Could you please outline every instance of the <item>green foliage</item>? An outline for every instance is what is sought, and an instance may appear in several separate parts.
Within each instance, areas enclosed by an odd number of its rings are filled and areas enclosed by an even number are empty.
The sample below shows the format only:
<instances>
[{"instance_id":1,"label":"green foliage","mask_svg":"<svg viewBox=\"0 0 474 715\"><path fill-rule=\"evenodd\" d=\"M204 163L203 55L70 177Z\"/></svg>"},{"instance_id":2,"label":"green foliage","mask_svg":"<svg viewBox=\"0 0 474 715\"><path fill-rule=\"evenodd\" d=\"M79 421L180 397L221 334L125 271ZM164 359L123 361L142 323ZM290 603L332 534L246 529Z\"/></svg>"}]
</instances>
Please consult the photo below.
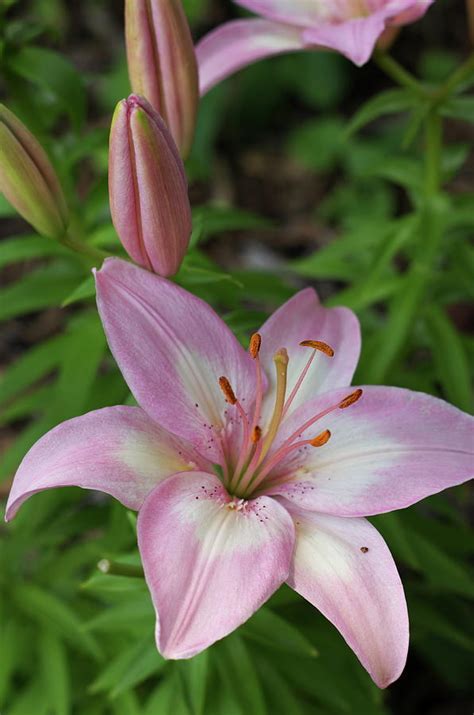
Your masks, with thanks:
<instances>
[{"instance_id":1,"label":"green foliage","mask_svg":"<svg viewBox=\"0 0 474 715\"><path fill-rule=\"evenodd\" d=\"M469 242L474 227L473 194L457 176L469 177L469 126L473 123L472 71L459 75L459 57L429 46L414 53L421 80L395 85L379 78L375 65L357 71L335 53L302 53L257 64L215 89L202 101L195 145L186 170L200 198L194 209L191 248L175 281L215 306L243 343L268 314L303 285L316 285L328 305L347 305L359 314L365 339L357 382L385 382L431 393L471 411L474 342L463 328L472 316L467 302L473 298L474 252ZM411 618L413 668L422 673L414 694L395 684L390 694L379 692L332 625L286 586L235 633L188 662L164 662L154 644L155 613L143 578L100 573L96 566L102 558L139 568L135 516L105 497L71 489L40 494L23 506L14 523L0 527L0 711L10 715L383 715L425 712L417 705L444 693L448 702L470 696L474 638L472 622L472 495L462 487L412 508L372 519L390 546L404 579ZM95 307L92 260L50 240L16 228L13 208L0 196L0 217L8 223L0 247L0 320L22 328L48 310L59 318L41 340L15 346L16 356L0 373L0 423L7 435L0 461L4 489L27 450L38 438L61 421L107 405L134 403L110 355ZM110 114L116 101L129 91L122 41L100 68L84 70L79 53L69 49L71 5L61 0L33 0L27 13L11 0L0 5L0 70L8 104L40 138L53 159L74 214L74 228L87 247L125 256L110 221L107 193L107 139ZM241 260L240 244L262 245L282 221L277 193L266 208L256 207L239 183L250 149L270 161L274 153L312 188L308 208L288 211L287 234L308 223L316 238L286 252L269 247L270 267ZM214 21L213 4L205 0L184 1L196 32ZM82 2L91 36L103 13L112 13L113 2ZM227 242L231 247L231 261L212 249ZM278 169L262 174L270 191Z\"/></svg>"}]
</instances>

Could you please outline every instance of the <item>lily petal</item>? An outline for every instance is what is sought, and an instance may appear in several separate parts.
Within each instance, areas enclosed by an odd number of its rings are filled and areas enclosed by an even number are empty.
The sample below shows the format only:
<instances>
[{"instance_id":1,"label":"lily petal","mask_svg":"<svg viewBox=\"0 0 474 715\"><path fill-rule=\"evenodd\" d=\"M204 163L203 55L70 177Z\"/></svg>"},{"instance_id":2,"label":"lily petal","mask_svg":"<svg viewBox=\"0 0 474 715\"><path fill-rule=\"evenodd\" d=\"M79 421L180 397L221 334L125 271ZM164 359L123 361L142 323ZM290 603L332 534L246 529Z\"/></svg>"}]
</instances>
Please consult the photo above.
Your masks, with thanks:
<instances>
[{"instance_id":1,"label":"lily petal","mask_svg":"<svg viewBox=\"0 0 474 715\"><path fill-rule=\"evenodd\" d=\"M288 412L289 415L299 406L309 399L327 391L350 384L359 359L361 342L359 321L352 311L344 307L328 308L322 306L316 293L311 287L301 291L288 301L271 316L262 327L260 331L262 338L261 354L262 364L268 367L272 366L272 357L279 348L286 347L289 356L288 373L288 395L294 387L311 354L311 350L300 346L300 342L307 340L316 340L325 342L334 349L335 355L331 358L321 353L317 354ZM274 405L275 376L273 371L266 374L270 385L265 398L266 413Z\"/></svg>"},{"instance_id":2,"label":"lily petal","mask_svg":"<svg viewBox=\"0 0 474 715\"><path fill-rule=\"evenodd\" d=\"M359 402L345 409L337 409L302 434L305 439L324 429L329 429L332 435L328 443L318 450L308 446L279 465L272 478L285 482L266 489L267 494L281 494L299 506L312 510L342 516L368 516L406 507L426 497L469 480L474 472L474 418L443 401L428 395L399 388L367 386ZM304 405L283 425L280 444L309 418L338 403L355 388L347 388L326 394Z\"/></svg>"},{"instance_id":3,"label":"lily petal","mask_svg":"<svg viewBox=\"0 0 474 715\"><path fill-rule=\"evenodd\" d=\"M247 19L228 22L209 33L197 44L196 51L198 61L200 82L200 92L203 96L213 87L224 79L240 69L268 56L300 50L304 48L300 30L294 27L261 19Z\"/></svg>"},{"instance_id":4,"label":"lily petal","mask_svg":"<svg viewBox=\"0 0 474 715\"><path fill-rule=\"evenodd\" d=\"M435 0L416 0L414 1L406 0L403 2L398 2L397 12L398 13L391 18L390 25L400 26L414 22L422 17L433 3Z\"/></svg>"},{"instance_id":5,"label":"lily petal","mask_svg":"<svg viewBox=\"0 0 474 715\"><path fill-rule=\"evenodd\" d=\"M223 413L226 405L218 381L223 374L229 379L236 394L244 404L250 404L254 396L255 377L252 360L225 324L208 305L183 289L168 281L119 259L107 259L101 270L96 273L98 307L111 350L130 388L143 409L164 428L192 442L200 452L214 462L221 462L220 431L223 427Z\"/></svg>"},{"instance_id":6,"label":"lily petal","mask_svg":"<svg viewBox=\"0 0 474 715\"><path fill-rule=\"evenodd\" d=\"M342 3L320 2L313 0L235 0L237 4L259 15L276 21L289 23L303 27L315 24L333 17L337 13L337 9L342 4L344 9L351 4L351 0Z\"/></svg>"},{"instance_id":7,"label":"lily petal","mask_svg":"<svg viewBox=\"0 0 474 715\"><path fill-rule=\"evenodd\" d=\"M323 23L316 27L308 28L303 35L306 43L318 47L326 48L338 51L359 66L363 65L371 58L376 42L385 29L387 21L386 12L378 12L366 17L355 18L338 23Z\"/></svg>"},{"instance_id":8,"label":"lily petal","mask_svg":"<svg viewBox=\"0 0 474 715\"><path fill-rule=\"evenodd\" d=\"M293 568L287 583L319 610L334 624L379 687L385 688L400 676L406 662L409 634L408 615L402 584L389 549L376 529L364 519L346 519L298 510L293 511L297 535Z\"/></svg>"},{"instance_id":9,"label":"lily petal","mask_svg":"<svg viewBox=\"0 0 474 715\"><path fill-rule=\"evenodd\" d=\"M294 545L294 527L288 512L274 500L264 497L244 504L230 498L220 482L214 475L192 473L172 476L157 487L146 500L138 516L138 540L146 577L157 613L156 645L164 656L171 659L189 658L228 634L251 616L287 578Z\"/></svg>"},{"instance_id":10,"label":"lily petal","mask_svg":"<svg viewBox=\"0 0 474 715\"><path fill-rule=\"evenodd\" d=\"M118 406L101 409L67 421L54 428L44 436L32 447L23 460L16 474L7 505L6 520L12 519L23 502L32 495L49 488L73 486L102 491L114 497L131 509L139 509L145 497L159 481L178 471L207 468L207 464L190 445L171 435L151 421L144 411L137 407Z\"/></svg>"}]
</instances>

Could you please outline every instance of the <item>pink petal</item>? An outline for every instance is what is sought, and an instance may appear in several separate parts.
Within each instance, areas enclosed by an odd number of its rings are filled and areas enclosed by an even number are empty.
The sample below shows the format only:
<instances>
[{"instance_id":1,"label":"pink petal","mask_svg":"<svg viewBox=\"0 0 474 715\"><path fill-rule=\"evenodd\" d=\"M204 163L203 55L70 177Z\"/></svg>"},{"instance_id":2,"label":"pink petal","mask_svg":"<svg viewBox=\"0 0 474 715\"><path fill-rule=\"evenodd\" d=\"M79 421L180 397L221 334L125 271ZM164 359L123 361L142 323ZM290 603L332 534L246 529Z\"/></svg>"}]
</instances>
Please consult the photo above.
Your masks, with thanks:
<instances>
[{"instance_id":1,"label":"pink petal","mask_svg":"<svg viewBox=\"0 0 474 715\"><path fill-rule=\"evenodd\" d=\"M138 518L138 539L146 576L157 614L156 640L159 650L166 658L177 659L191 657L231 632L252 615L287 578L294 545L294 527L288 512L274 500L263 497L241 506L229 497L219 480L212 474L173 475L156 488L145 501Z\"/></svg>"},{"instance_id":2,"label":"pink petal","mask_svg":"<svg viewBox=\"0 0 474 715\"><path fill-rule=\"evenodd\" d=\"M274 478L284 478L286 483L267 489L267 493L279 493L303 508L343 516L368 516L406 507L428 496L469 480L474 473L474 418L437 398L399 388L367 386L361 400L346 409L337 409L304 433L303 437L311 437L328 428L332 437L325 446L317 449L308 446L274 470ZM341 400L350 392L351 388L326 394L304 405L283 426L279 444L309 418Z\"/></svg>"},{"instance_id":3,"label":"pink petal","mask_svg":"<svg viewBox=\"0 0 474 715\"><path fill-rule=\"evenodd\" d=\"M376 42L385 29L387 17L383 11L368 16L352 19L337 23L326 23L307 29L303 36L306 44L335 50L341 53L357 65L361 66L369 60L373 52Z\"/></svg>"},{"instance_id":4,"label":"pink petal","mask_svg":"<svg viewBox=\"0 0 474 715\"><path fill-rule=\"evenodd\" d=\"M308 26L303 35L304 40L307 44L335 50L344 55L357 65L361 66L369 60L373 52L375 45L387 26L405 24L412 22L424 14L431 1L406 0L373 0L369 5L371 12L365 16L360 15L360 1L349 0L338 4L338 9L332 18L328 17Z\"/></svg>"},{"instance_id":5,"label":"pink petal","mask_svg":"<svg viewBox=\"0 0 474 715\"><path fill-rule=\"evenodd\" d=\"M322 306L315 291L311 288L307 288L293 297L271 316L262 327L260 331L262 338L261 357L262 363L266 370L270 388L265 400L266 412L274 405L275 376L273 369L272 357L276 351L282 347L286 348L289 356L288 375L288 395L290 393L312 353L308 347L301 347L300 342L304 340L314 340L326 342L334 349L335 355L331 358L321 353L317 354L290 409L288 414L309 399L332 389L350 384L359 358L361 341L359 324L356 316L349 309L342 307L328 309Z\"/></svg>"},{"instance_id":6,"label":"pink petal","mask_svg":"<svg viewBox=\"0 0 474 715\"><path fill-rule=\"evenodd\" d=\"M230 75L260 59L278 54L300 50L304 47L301 37L301 33L297 28L260 19L234 20L224 24L208 34L199 42L196 48L199 70L201 95L205 94L214 86Z\"/></svg>"},{"instance_id":7,"label":"pink petal","mask_svg":"<svg viewBox=\"0 0 474 715\"><path fill-rule=\"evenodd\" d=\"M375 528L364 519L347 519L296 510L293 514L297 535L293 568L288 581L289 585L316 607L334 624L379 687L385 688L400 676L406 661L409 637L408 614L402 585L394 562L385 542Z\"/></svg>"},{"instance_id":8,"label":"pink petal","mask_svg":"<svg viewBox=\"0 0 474 715\"><path fill-rule=\"evenodd\" d=\"M393 4L393 14L390 20L389 24L398 26L408 24L414 22L422 17L426 12L434 1L435 0L406 0Z\"/></svg>"},{"instance_id":9,"label":"pink petal","mask_svg":"<svg viewBox=\"0 0 474 715\"><path fill-rule=\"evenodd\" d=\"M339 5L351 5L351 0L344 2L318 2L314 0L236 0L237 4L257 14L272 20L288 23L304 27L326 20L332 17L337 13Z\"/></svg>"},{"instance_id":10,"label":"pink petal","mask_svg":"<svg viewBox=\"0 0 474 715\"><path fill-rule=\"evenodd\" d=\"M255 380L252 360L223 322L207 304L176 285L147 271L117 259L108 259L96 274L98 305L110 347L128 384L141 406L151 417L168 430L190 441L208 458L218 463L221 457L220 432L224 425L223 414L226 404L218 383L219 377L223 375L229 379L237 396L248 405L253 399Z\"/></svg>"},{"instance_id":11,"label":"pink petal","mask_svg":"<svg viewBox=\"0 0 474 715\"><path fill-rule=\"evenodd\" d=\"M44 436L32 447L23 460L16 474L7 504L6 519L10 520L24 501L33 494L52 487L75 486L107 492L131 509L138 509L146 496L160 480L178 471L207 468L205 460L198 456L190 445L171 435L150 420L144 411L135 407L120 406L101 409L67 421L54 428Z\"/></svg>"}]
</instances>

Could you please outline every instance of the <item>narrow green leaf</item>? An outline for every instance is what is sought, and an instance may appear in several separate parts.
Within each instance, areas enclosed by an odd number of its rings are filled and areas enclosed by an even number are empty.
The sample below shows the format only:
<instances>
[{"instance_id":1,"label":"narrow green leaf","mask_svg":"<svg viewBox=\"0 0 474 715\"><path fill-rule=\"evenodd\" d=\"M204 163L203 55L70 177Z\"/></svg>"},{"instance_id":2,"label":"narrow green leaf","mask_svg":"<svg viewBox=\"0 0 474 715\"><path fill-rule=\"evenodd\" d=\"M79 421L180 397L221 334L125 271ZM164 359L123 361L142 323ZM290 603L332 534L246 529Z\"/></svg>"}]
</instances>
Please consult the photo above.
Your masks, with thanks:
<instances>
[{"instance_id":1,"label":"narrow green leaf","mask_svg":"<svg viewBox=\"0 0 474 715\"><path fill-rule=\"evenodd\" d=\"M421 101L411 91L404 89L393 89L380 93L365 103L358 111L349 123L346 129L346 134L349 135L358 131L367 124L384 115L401 113L413 108Z\"/></svg>"},{"instance_id":2,"label":"narrow green leaf","mask_svg":"<svg viewBox=\"0 0 474 715\"><path fill-rule=\"evenodd\" d=\"M18 393L27 388L39 379L43 377L59 364L65 343L64 336L56 336L37 345L21 356L4 372L0 381L0 403L3 403Z\"/></svg>"},{"instance_id":3,"label":"narrow green leaf","mask_svg":"<svg viewBox=\"0 0 474 715\"><path fill-rule=\"evenodd\" d=\"M13 404L3 410L0 414L0 425L5 425L27 417L35 413L41 412L48 401L51 389L49 385L45 385L40 387L33 391L16 399Z\"/></svg>"},{"instance_id":4,"label":"narrow green leaf","mask_svg":"<svg viewBox=\"0 0 474 715\"><path fill-rule=\"evenodd\" d=\"M38 622L59 635L80 651L96 659L100 657L100 650L94 638L88 633L84 632L80 619L72 609L52 593L44 590L30 582L28 585L17 584L13 592L13 601L19 608L33 620Z\"/></svg>"},{"instance_id":5,"label":"narrow green leaf","mask_svg":"<svg viewBox=\"0 0 474 715\"><path fill-rule=\"evenodd\" d=\"M42 47L27 46L20 49L9 57L9 68L20 76L30 81L53 95L56 102L70 117L76 129L81 127L85 119L86 103L86 95L84 82L81 75L63 55Z\"/></svg>"},{"instance_id":6,"label":"narrow green leaf","mask_svg":"<svg viewBox=\"0 0 474 715\"><path fill-rule=\"evenodd\" d=\"M0 244L0 267L20 261L55 256L70 256L70 251L58 243L51 239L36 235L28 235L4 239Z\"/></svg>"},{"instance_id":7,"label":"narrow green leaf","mask_svg":"<svg viewBox=\"0 0 474 715\"><path fill-rule=\"evenodd\" d=\"M474 639L465 628L460 627L452 622L452 618L441 612L432 605L424 593L417 596L410 592L409 599L410 613L416 628L415 635L419 632L432 635L433 634L471 653L474 653Z\"/></svg>"},{"instance_id":8,"label":"narrow green leaf","mask_svg":"<svg viewBox=\"0 0 474 715\"><path fill-rule=\"evenodd\" d=\"M59 368L59 375L52 394L49 413L56 423L68 418L81 414L89 398L89 393L102 360L106 347L105 337L99 317L95 311L82 315L70 324L65 339L64 347Z\"/></svg>"},{"instance_id":9,"label":"narrow green leaf","mask_svg":"<svg viewBox=\"0 0 474 715\"><path fill-rule=\"evenodd\" d=\"M375 517L374 522L377 527L387 541L394 554L398 559L402 560L412 568L419 570L421 568L419 560L415 550L412 544L411 533L401 521L400 515L395 512L391 512Z\"/></svg>"},{"instance_id":10,"label":"narrow green leaf","mask_svg":"<svg viewBox=\"0 0 474 715\"><path fill-rule=\"evenodd\" d=\"M474 582L470 565L464 567L445 553L435 544L429 541L419 534L412 533L412 544L427 581L434 587L442 592L445 591L455 593L465 597L474 598Z\"/></svg>"},{"instance_id":11,"label":"narrow green leaf","mask_svg":"<svg viewBox=\"0 0 474 715\"><path fill-rule=\"evenodd\" d=\"M95 282L93 276L89 276L81 282L62 302L62 307L66 307L77 302L87 300L94 297L96 292L95 287Z\"/></svg>"},{"instance_id":12,"label":"narrow green leaf","mask_svg":"<svg viewBox=\"0 0 474 715\"><path fill-rule=\"evenodd\" d=\"M303 710L296 696L282 675L275 669L270 664L267 660L259 658L257 663L257 667L264 685L266 695L271 705L270 713L284 715L303 715Z\"/></svg>"},{"instance_id":13,"label":"narrow green leaf","mask_svg":"<svg viewBox=\"0 0 474 715\"><path fill-rule=\"evenodd\" d=\"M38 643L40 666L42 674L42 681L45 691L48 696L50 705L55 715L69 715L71 708L70 678L67 663L67 653L61 640L48 629L42 629Z\"/></svg>"},{"instance_id":14,"label":"narrow green leaf","mask_svg":"<svg viewBox=\"0 0 474 715\"><path fill-rule=\"evenodd\" d=\"M124 692L119 699L113 700L110 704L110 708L114 715L142 715L141 707L138 698L135 694L136 693L128 691L130 692Z\"/></svg>"},{"instance_id":15,"label":"narrow green leaf","mask_svg":"<svg viewBox=\"0 0 474 715\"><path fill-rule=\"evenodd\" d=\"M261 684L256 672L256 668L248 649L240 636L234 633L213 647L211 652L221 678L232 692L235 700L246 712L255 715L267 715L268 711L266 705Z\"/></svg>"},{"instance_id":16,"label":"narrow green leaf","mask_svg":"<svg viewBox=\"0 0 474 715\"><path fill-rule=\"evenodd\" d=\"M159 655L152 635L147 634L146 638L137 642L133 642L131 646L126 648L108 662L108 664L91 687L91 692L109 691L113 698L142 682L153 674L157 674L164 668L166 661Z\"/></svg>"},{"instance_id":17,"label":"narrow green leaf","mask_svg":"<svg viewBox=\"0 0 474 715\"><path fill-rule=\"evenodd\" d=\"M452 97L441 107L440 111L443 116L461 120L472 123L474 122L474 97L470 96L463 96L459 97Z\"/></svg>"},{"instance_id":18,"label":"narrow green leaf","mask_svg":"<svg viewBox=\"0 0 474 715\"><path fill-rule=\"evenodd\" d=\"M169 670L169 674L155 690L147 701L144 709L141 715L167 715L168 713L174 715L193 715L187 705L185 695L183 691L183 684L176 671L176 667ZM211 715L211 713L206 713L206 715Z\"/></svg>"},{"instance_id":19,"label":"narrow green leaf","mask_svg":"<svg viewBox=\"0 0 474 715\"><path fill-rule=\"evenodd\" d=\"M187 697L192 715L205 715L204 707L205 703L208 673L209 669L209 654L207 650L203 652L187 661L183 661L179 663L179 671L182 677L183 687Z\"/></svg>"},{"instance_id":20,"label":"narrow green leaf","mask_svg":"<svg viewBox=\"0 0 474 715\"><path fill-rule=\"evenodd\" d=\"M446 314L439 306L432 304L426 311L426 318L432 344L432 354L437 370L438 379L443 387L447 398L461 409L470 412L473 407L473 388L469 360L460 337L453 324Z\"/></svg>"},{"instance_id":21,"label":"narrow green leaf","mask_svg":"<svg viewBox=\"0 0 474 715\"><path fill-rule=\"evenodd\" d=\"M253 639L273 649L275 648L305 656L312 657L316 657L319 653L314 646L298 629L286 620L268 608L263 607L241 628L241 633L248 638Z\"/></svg>"},{"instance_id":22,"label":"narrow green leaf","mask_svg":"<svg viewBox=\"0 0 474 715\"><path fill-rule=\"evenodd\" d=\"M0 289L0 320L7 320L24 314L41 310L48 307L61 305L65 297L70 293L81 274L77 267L67 264L56 264L36 269L18 281Z\"/></svg>"},{"instance_id":23,"label":"narrow green leaf","mask_svg":"<svg viewBox=\"0 0 474 715\"><path fill-rule=\"evenodd\" d=\"M114 632L124 630L135 630L141 626L153 628L154 619L155 615L149 594L147 592L135 597L129 596L126 601L114 606L110 606L88 622L85 626L87 630L91 630L105 632Z\"/></svg>"},{"instance_id":24,"label":"narrow green leaf","mask_svg":"<svg viewBox=\"0 0 474 715\"><path fill-rule=\"evenodd\" d=\"M17 691L17 696L8 711L8 715L29 715L34 713L34 715L49 715L50 712L49 703L45 695L43 685L38 675L22 689Z\"/></svg>"},{"instance_id":25,"label":"narrow green leaf","mask_svg":"<svg viewBox=\"0 0 474 715\"><path fill-rule=\"evenodd\" d=\"M201 231L200 240L204 240L214 235L229 231L244 230L266 228L273 224L270 220L255 213L230 206L209 204L198 206L193 208L193 224L197 223Z\"/></svg>"},{"instance_id":26,"label":"narrow green leaf","mask_svg":"<svg viewBox=\"0 0 474 715\"><path fill-rule=\"evenodd\" d=\"M32 422L1 455L0 464L0 481L5 478L13 475L29 448L55 424L46 414L41 418Z\"/></svg>"}]
</instances>

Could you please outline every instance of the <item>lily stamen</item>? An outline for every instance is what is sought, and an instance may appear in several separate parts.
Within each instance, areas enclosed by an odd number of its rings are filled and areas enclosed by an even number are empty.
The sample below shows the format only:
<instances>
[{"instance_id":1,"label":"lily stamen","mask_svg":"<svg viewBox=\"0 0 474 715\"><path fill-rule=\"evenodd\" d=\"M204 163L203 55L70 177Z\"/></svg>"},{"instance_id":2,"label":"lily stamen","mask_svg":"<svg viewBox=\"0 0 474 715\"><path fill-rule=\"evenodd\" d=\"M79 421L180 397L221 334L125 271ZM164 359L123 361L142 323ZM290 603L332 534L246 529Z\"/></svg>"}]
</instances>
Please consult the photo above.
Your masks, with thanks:
<instances>
[{"instance_id":1,"label":"lily stamen","mask_svg":"<svg viewBox=\"0 0 474 715\"><path fill-rule=\"evenodd\" d=\"M312 447L318 448L324 446L329 440L331 436L330 430L325 430L316 437L308 442Z\"/></svg>"},{"instance_id":2,"label":"lily stamen","mask_svg":"<svg viewBox=\"0 0 474 715\"><path fill-rule=\"evenodd\" d=\"M363 393L363 390L359 388L341 401L338 406L341 409L345 409L347 408L359 400Z\"/></svg>"},{"instance_id":3,"label":"lily stamen","mask_svg":"<svg viewBox=\"0 0 474 715\"><path fill-rule=\"evenodd\" d=\"M329 357L333 357L335 353L333 349L327 343L320 341L307 340L300 342L300 347L311 347L313 351L287 400L284 408L282 418L286 415L304 380L311 366L318 351L322 352Z\"/></svg>"},{"instance_id":4,"label":"lily stamen","mask_svg":"<svg viewBox=\"0 0 474 715\"><path fill-rule=\"evenodd\" d=\"M252 449L255 443L252 438L255 434L257 427L260 431L260 440L261 434L261 430L258 426L263 398L263 388L261 364L259 356L262 340L260 334L254 333L251 337L249 345L249 353L255 362L256 372L256 395L254 413L252 421L248 428L248 432L244 434L240 451L236 466L234 472L234 476L231 482L231 487L235 488L238 483L245 464L251 459Z\"/></svg>"},{"instance_id":5,"label":"lily stamen","mask_svg":"<svg viewBox=\"0 0 474 715\"><path fill-rule=\"evenodd\" d=\"M249 352L252 358L255 359L258 357L260 351L262 339L260 333L254 333L251 337L249 345Z\"/></svg>"},{"instance_id":6,"label":"lily stamen","mask_svg":"<svg viewBox=\"0 0 474 715\"><path fill-rule=\"evenodd\" d=\"M276 464L286 457L292 452L307 446L311 446L314 448L319 448L324 446L329 440L331 436L330 430L325 430L313 439L309 439L301 440L288 446L283 450L279 450L274 456L278 455L278 459L271 460L260 473L253 478L248 484L253 494L257 489L265 480L270 470L274 468ZM244 497L249 495L244 493ZM270 481L269 483L274 484Z\"/></svg>"},{"instance_id":7,"label":"lily stamen","mask_svg":"<svg viewBox=\"0 0 474 715\"><path fill-rule=\"evenodd\" d=\"M247 445L250 440L250 430L251 430L248 417L242 405L236 396L228 378L221 376L218 381L220 388L224 395L226 402L236 407L242 419L243 431L243 445Z\"/></svg>"},{"instance_id":8,"label":"lily stamen","mask_svg":"<svg viewBox=\"0 0 474 715\"><path fill-rule=\"evenodd\" d=\"M359 400L363 393L363 389L358 389L336 404L319 413L308 420L288 438L283 443L280 447L271 457L263 469L259 476L259 483L276 465L282 459L288 454L288 448L292 446L295 440L303 434L308 429L319 420L338 409L345 409Z\"/></svg>"}]
</instances>

